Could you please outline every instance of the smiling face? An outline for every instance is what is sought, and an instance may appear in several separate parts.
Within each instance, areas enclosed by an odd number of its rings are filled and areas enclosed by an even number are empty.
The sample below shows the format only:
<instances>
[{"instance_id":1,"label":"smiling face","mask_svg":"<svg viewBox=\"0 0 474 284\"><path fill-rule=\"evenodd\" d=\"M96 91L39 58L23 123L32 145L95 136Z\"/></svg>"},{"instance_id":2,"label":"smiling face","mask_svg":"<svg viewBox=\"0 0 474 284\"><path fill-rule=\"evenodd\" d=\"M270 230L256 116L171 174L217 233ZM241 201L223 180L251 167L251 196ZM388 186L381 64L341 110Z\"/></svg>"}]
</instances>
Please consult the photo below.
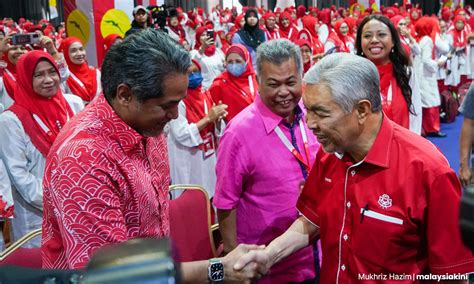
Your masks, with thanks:
<instances>
[{"instance_id":1,"label":"smiling face","mask_svg":"<svg viewBox=\"0 0 474 284\"><path fill-rule=\"evenodd\" d=\"M302 55L303 63L307 63L310 62L312 53L310 48L306 45L304 45L300 47L301 55Z\"/></svg>"},{"instance_id":2,"label":"smiling face","mask_svg":"<svg viewBox=\"0 0 474 284\"><path fill-rule=\"evenodd\" d=\"M165 126L169 121L178 117L178 105L181 100L184 99L187 93L188 81L188 76L184 74L177 74L166 77L163 82L163 94L161 97L157 98L148 99L143 102L138 101L137 96L132 96L129 104L127 108L126 121L128 125L134 129L139 133L146 137L152 137L161 134Z\"/></svg>"},{"instance_id":3,"label":"smiling face","mask_svg":"<svg viewBox=\"0 0 474 284\"><path fill-rule=\"evenodd\" d=\"M361 44L362 50L365 56L375 64L385 64L391 61L390 60L389 56L392 49L394 45L391 33L389 27L383 23L377 20L373 19L366 23L362 29L361 36Z\"/></svg>"},{"instance_id":4,"label":"smiling face","mask_svg":"<svg viewBox=\"0 0 474 284\"><path fill-rule=\"evenodd\" d=\"M294 110L301 98L302 91L301 84L301 76L297 67L296 63L293 59L289 59L278 65L268 62L263 62L259 79L259 88L260 96L264 104L274 113L284 118L288 121L292 121L294 113Z\"/></svg>"},{"instance_id":5,"label":"smiling face","mask_svg":"<svg viewBox=\"0 0 474 284\"><path fill-rule=\"evenodd\" d=\"M8 49L7 54L8 60L14 65L16 65L18 60L20 57L22 55L28 52L27 51L25 47L26 46L19 45L15 45L17 46L12 46Z\"/></svg>"},{"instance_id":6,"label":"smiling face","mask_svg":"<svg viewBox=\"0 0 474 284\"><path fill-rule=\"evenodd\" d=\"M86 52L84 46L79 42L75 42L71 44L69 48L69 56L71 60L71 62L78 65L82 64L86 62Z\"/></svg>"},{"instance_id":7,"label":"smiling face","mask_svg":"<svg viewBox=\"0 0 474 284\"><path fill-rule=\"evenodd\" d=\"M51 63L46 60L41 60L37 65L34 71L32 80L33 90L39 95L43 97L48 98L55 96L59 87L60 79L59 75L56 70Z\"/></svg>"},{"instance_id":8,"label":"smiling face","mask_svg":"<svg viewBox=\"0 0 474 284\"><path fill-rule=\"evenodd\" d=\"M340 33L344 36L346 36L348 34L349 30L349 28L347 24L346 23L342 23L344 24L341 24L340 29L339 27Z\"/></svg>"},{"instance_id":9,"label":"smiling face","mask_svg":"<svg viewBox=\"0 0 474 284\"><path fill-rule=\"evenodd\" d=\"M318 84L314 85L306 85L304 90L303 101L307 110L306 117L307 124L316 137L326 153L331 153L338 152L342 153L350 150L358 137L358 128L359 130L357 115L355 110L349 113L345 113L341 107L334 101L329 88L323 84Z\"/></svg>"},{"instance_id":10,"label":"smiling face","mask_svg":"<svg viewBox=\"0 0 474 284\"><path fill-rule=\"evenodd\" d=\"M287 28L290 24L290 22L288 18L284 17L283 19L282 17L281 23L284 28Z\"/></svg>"}]
</instances>

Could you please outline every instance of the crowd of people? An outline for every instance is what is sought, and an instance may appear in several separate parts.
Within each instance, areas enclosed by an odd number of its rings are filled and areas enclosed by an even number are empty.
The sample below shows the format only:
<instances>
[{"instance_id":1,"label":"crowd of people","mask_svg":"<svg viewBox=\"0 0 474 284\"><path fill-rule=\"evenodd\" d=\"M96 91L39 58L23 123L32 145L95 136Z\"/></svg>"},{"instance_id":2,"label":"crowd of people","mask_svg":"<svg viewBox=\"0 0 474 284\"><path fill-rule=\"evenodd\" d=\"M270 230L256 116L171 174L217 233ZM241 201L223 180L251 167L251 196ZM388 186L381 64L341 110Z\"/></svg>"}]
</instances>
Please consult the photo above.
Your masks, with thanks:
<instances>
[{"instance_id":1,"label":"crowd of people","mask_svg":"<svg viewBox=\"0 0 474 284\"><path fill-rule=\"evenodd\" d=\"M4 223L1 248L4 234L11 243L32 230L43 228L42 238L28 245L41 248L44 268L84 268L94 251L107 244L139 237L160 237L169 236L168 191L169 184L196 184L204 187L210 197L223 240L223 256L210 263L202 261L183 264L184 280L207 279L207 267L221 262L227 281L260 278L259 283L331 283L336 280L353 283L360 274L424 274L465 273L474 271L474 256L462 243L457 224L461 187L471 184L472 106L474 87L465 95L474 77L474 13L471 7L443 7L437 15L426 15L414 5L382 7L379 11L356 4L346 8L290 7L273 11L247 6L241 12L216 6L207 16L200 7L186 13L179 7L171 11L163 31L154 23L149 10L143 6L134 7L131 27L123 37L115 33L104 38L106 56L99 66L89 66L84 41L67 35L64 26L54 27L45 19L36 24L24 19L0 21L0 215ZM423 136L446 137L439 125L447 110L442 104L442 92L457 100L466 119L462 131L460 180L452 170L443 155ZM37 32L40 41L32 44L15 44L15 35Z\"/></svg>"}]
</instances>

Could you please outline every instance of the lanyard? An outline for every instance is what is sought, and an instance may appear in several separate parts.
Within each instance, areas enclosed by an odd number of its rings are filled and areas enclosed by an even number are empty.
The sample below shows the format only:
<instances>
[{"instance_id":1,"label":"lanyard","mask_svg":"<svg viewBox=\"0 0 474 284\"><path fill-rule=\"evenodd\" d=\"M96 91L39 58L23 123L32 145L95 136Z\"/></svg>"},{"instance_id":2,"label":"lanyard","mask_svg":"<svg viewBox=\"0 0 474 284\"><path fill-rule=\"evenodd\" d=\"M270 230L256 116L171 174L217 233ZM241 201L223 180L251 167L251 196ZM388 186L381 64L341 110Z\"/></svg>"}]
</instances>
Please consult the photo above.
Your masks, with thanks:
<instances>
[{"instance_id":1,"label":"lanyard","mask_svg":"<svg viewBox=\"0 0 474 284\"><path fill-rule=\"evenodd\" d=\"M310 164L309 153L309 148L308 141L305 128L302 119L299 119L299 124L303 141L307 161L304 160L302 155L297 151L293 145L283 133L280 127L276 125L275 132L280 139L288 150L293 154L295 158L301 162L306 168L307 172L309 173L311 168Z\"/></svg>"},{"instance_id":2,"label":"lanyard","mask_svg":"<svg viewBox=\"0 0 474 284\"><path fill-rule=\"evenodd\" d=\"M6 74L15 82L16 82L16 79L11 72L7 69L5 69Z\"/></svg>"},{"instance_id":3,"label":"lanyard","mask_svg":"<svg viewBox=\"0 0 474 284\"><path fill-rule=\"evenodd\" d=\"M80 87L87 91L87 90L83 82L76 76L71 72L70 75L71 78L78 83Z\"/></svg>"}]
</instances>

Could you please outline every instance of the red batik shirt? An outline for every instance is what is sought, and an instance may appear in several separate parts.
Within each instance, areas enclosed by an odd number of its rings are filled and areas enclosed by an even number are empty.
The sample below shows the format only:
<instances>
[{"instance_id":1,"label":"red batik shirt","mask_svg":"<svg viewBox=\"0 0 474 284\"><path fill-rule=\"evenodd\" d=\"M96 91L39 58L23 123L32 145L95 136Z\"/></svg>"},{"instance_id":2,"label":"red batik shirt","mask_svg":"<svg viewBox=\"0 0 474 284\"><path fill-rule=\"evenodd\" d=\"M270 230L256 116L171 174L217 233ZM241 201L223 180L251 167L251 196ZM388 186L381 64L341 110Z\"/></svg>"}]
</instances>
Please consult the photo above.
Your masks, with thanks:
<instances>
[{"instance_id":1,"label":"red batik shirt","mask_svg":"<svg viewBox=\"0 0 474 284\"><path fill-rule=\"evenodd\" d=\"M44 190L44 206L42 250L43 267L59 269L84 267L88 262L92 253L106 244L122 242L132 238L144 237L155 238L169 235L168 186L170 180L166 141L163 135L150 138L144 137L128 126L114 111L102 95L68 123L53 145L47 160L43 184Z\"/></svg>"},{"instance_id":2,"label":"red batik shirt","mask_svg":"<svg viewBox=\"0 0 474 284\"><path fill-rule=\"evenodd\" d=\"M316 160L297 203L297 208L306 218L319 227L323 258L319 283L382 283L383 281L363 282L376 274L379 280L396 275L406 278L396 283L413 283L412 275L425 274L466 273L474 271L474 258L470 250L463 245L459 228L459 206L461 190L456 174L450 167L446 159L432 143L418 135L398 125L384 117L379 133L371 148L363 161L355 164L346 154L340 159L334 154L329 154L319 151Z\"/></svg>"}]
</instances>

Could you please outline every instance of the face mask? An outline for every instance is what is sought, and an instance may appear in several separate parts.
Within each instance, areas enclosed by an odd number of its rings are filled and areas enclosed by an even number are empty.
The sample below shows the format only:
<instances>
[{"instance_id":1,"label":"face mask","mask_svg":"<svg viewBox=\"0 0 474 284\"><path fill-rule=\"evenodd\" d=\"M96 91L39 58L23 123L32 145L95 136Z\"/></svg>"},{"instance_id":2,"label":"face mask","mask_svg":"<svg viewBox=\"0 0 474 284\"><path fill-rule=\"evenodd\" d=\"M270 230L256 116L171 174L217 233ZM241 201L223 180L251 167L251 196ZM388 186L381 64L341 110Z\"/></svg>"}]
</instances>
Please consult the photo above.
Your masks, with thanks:
<instances>
[{"instance_id":1,"label":"face mask","mask_svg":"<svg viewBox=\"0 0 474 284\"><path fill-rule=\"evenodd\" d=\"M228 64L227 67L227 71L232 75L236 77L238 77L242 75L245 72L246 68L246 64L240 64L234 63L232 64Z\"/></svg>"},{"instance_id":2,"label":"face mask","mask_svg":"<svg viewBox=\"0 0 474 284\"><path fill-rule=\"evenodd\" d=\"M201 72L194 72L190 74L189 73L188 82L188 88L194 89L201 85L203 78Z\"/></svg>"}]
</instances>

